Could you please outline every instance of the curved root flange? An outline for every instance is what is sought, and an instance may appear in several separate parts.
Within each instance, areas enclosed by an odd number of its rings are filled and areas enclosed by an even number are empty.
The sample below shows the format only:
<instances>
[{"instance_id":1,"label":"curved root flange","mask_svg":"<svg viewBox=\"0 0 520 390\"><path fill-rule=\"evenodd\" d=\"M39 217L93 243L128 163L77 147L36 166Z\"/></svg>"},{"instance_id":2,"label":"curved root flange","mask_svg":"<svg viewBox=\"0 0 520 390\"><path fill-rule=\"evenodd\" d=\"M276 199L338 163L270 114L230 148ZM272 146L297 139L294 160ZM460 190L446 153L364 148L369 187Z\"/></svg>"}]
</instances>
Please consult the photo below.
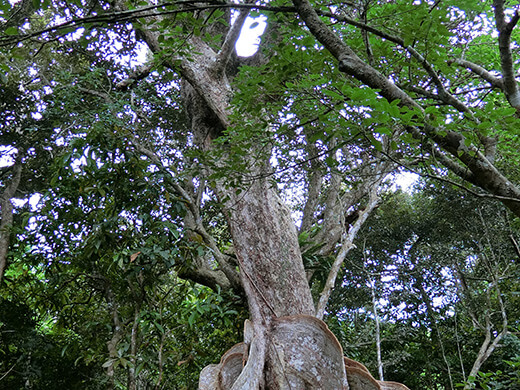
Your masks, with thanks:
<instances>
[{"instance_id":1,"label":"curved root flange","mask_svg":"<svg viewBox=\"0 0 520 390\"><path fill-rule=\"evenodd\" d=\"M395 382L377 381L363 364L343 356L343 351L338 341L323 321L309 315L297 315L273 319L269 331L261 326L252 331L252 324L247 320L245 326L246 343L236 344L222 356L220 363L207 366L201 372L199 382L199 390L250 390L266 388L265 383L269 389L323 389L378 390L409 390L406 386Z\"/></svg>"}]
</instances>

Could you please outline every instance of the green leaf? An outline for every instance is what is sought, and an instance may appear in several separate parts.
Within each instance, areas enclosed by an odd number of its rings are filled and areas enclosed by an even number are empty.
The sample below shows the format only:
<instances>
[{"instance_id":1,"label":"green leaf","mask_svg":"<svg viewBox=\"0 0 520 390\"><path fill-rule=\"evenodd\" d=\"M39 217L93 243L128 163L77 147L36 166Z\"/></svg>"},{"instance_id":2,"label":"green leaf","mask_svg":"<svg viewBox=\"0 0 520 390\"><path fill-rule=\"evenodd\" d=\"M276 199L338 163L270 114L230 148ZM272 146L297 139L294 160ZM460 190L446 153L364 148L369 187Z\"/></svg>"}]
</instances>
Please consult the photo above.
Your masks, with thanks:
<instances>
[{"instance_id":1,"label":"green leaf","mask_svg":"<svg viewBox=\"0 0 520 390\"><path fill-rule=\"evenodd\" d=\"M429 106L424 110L425 114L437 113L438 112L438 108L435 106Z\"/></svg>"},{"instance_id":2,"label":"green leaf","mask_svg":"<svg viewBox=\"0 0 520 390\"><path fill-rule=\"evenodd\" d=\"M329 156L325 159L325 163L330 167L334 167L337 166L338 162L337 161L334 157L330 156Z\"/></svg>"},{"instance_id":3,"label":"green leaf","mask_svg":"<svg viewBox=\"0 0 520 390\"><path fill-rule=\"evenodd\" d=\"M154 321L154 324L156 327L161 333L162 334L166 333L165 332L164 328L163 327L160 323Z\"/></svg>"},{"instance_id":4,"label":"green leaf","mask_svg":"<svg viewBox=\"0 0 520 390\"><path fill-rule=\"evenodd\" d=\"M9 27L3 32L7 35L18 35L18 29L16 27L10 26L12 27Z\"/></svg>"},{"instance_id":5,"label":"green leaf","mask_svg":"<svg viewBox=\"0 0 520 390\"><path fill-rule=\"evenodd\" d=\"M189 317L188 319L188 323L190 327L193 327L193 323L194 324L197 313L196 311L193 311Z\"/></svg>"}]
</instances>

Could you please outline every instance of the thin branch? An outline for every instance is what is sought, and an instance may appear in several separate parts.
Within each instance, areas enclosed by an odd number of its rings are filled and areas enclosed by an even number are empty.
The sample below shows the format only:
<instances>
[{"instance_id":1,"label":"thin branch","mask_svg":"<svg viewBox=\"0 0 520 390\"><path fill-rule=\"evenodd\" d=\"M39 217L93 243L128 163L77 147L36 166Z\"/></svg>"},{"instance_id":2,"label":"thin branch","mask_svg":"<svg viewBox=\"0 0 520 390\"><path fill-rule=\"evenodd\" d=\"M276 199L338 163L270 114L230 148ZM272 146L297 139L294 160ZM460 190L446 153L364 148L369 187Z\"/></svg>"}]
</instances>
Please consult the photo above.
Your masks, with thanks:
<instances>
[{"instance_id":1,"label":"thin branch","mask_svg":"<svg viewBox=\"0 0 520 390\"><path fill-rule=\"evenodd\" d=\"M388 155L386 156L400 166L413 173L419 176L428 178L444 182L448 184L453 185L467 192L476 197L480 198L493 199L501 201L517 201L517 199L515 198L496 195L485 193L478 193L464 186L464 185L443 177L431 174L418 171L412 168L408 165L403 163L403 162L393 158Z\"/></svg>"},{"instance_id":2,"label":"thin branch","mask_svg":"<svg viewBox=\"0 0 520 390\"><path fill-rule=\"evenodd\" d=\"M153 152L142 146L135 137L131 137L130 140L136 149L150 159L157 167L161 171L167 174L168 180L177 194L181 196L184 202L185 202L194 218L193 223L193 230L203 238L204 242L212 252L219 266L231 285L236 291L240 291L242 287L239 277L228 256L221 252L213 236L210 235L204 227L200 219L199 204L205 184L201 183L195 199L177 182L170 171L164 165L158 156ZM206 279L210 273L215 271L207 269ZM191 275L195 275L195 270Z\"/></svg>"},{"instance_id":3,"label":"thin branch","mask_svg":"<svg viewBox=\"0 0 520 390\"><path fill-rule=\"evenodd\" d=\"M460 66L468 69L475 74L491 84L492 87L504 91L504 84L502 79L494 75L482 67L472 62L466 60L460 59L448 59L448 64L454 63Z\"/></svg>"},{"instance_id":4,"label":"thin branch","mask_svg":"<svg viewBox=\"0 0 520 390\"><path fill-rule=\"evenodd\" d=\"M15 367L17 363L15 363L8 371L7 370L1 378L0 376L0 381L4 379Z\"/></svg>"},{"instance_id":5,"label":"thin branch","mask_svg":"<svg viewBox=\"0 0 520 390\"><path fill-rule=\"evenodd\" d=\"M380 181L377 181L372 187L369 194L369 200L365 209L360 213L359 217L351 227L343 242L339 252L332 266L323 290L320 296L316 311L316 316L318 319L322 319L332 290L334 288L335 282L341 266L344 261L346 256L354 246L353 242L358 232L370 214L375 208L379 201L379 197L377 193Z\"/></svg>"},{"instance_id":6,"label":"thin branch","mask_svg":"<svg viewBox=\"0 0 520 390\"><path fill-rule=\"evenodd\" d=\"M429 99L435 100L439 100L439 96L422 88L409 85L405 85L397 83L396 85L400 88L407 91L415 93Z\"/></svg>"},{"instance_id":7,"label":"thin branch","mask_svg":"<svg viewBox=\"0 0 520 390\"><path fill-rule=\"evenodd\" d=\"M512 242L514 246L517 255L520 259L520 248L518 243L513 235L510 235L510 239Z\"/></svg>"},{"instance_id":8,"label":"thin branch","mask_svg":"<svg viewBox=\"0 0 520 390\"><path fill-rule=\"evenodd\" d=\"M518 110L520 110L520 92L515 78L515 74L511 48L511 33L518 22L520 18L517 10L508 23L505 19L504 2L503 0L494 0L493 3L496 22L496 26L499 32L499 49L503 78L504 90L509 103Z\"/></svg>"},{"instance_id":9,"label":"thin branch","mask_svg":"<svg viewBox=\"0 0 520 390\"><path fill-rule=\"evenodd\" d=\"M119 25L134 21L138 19L147 18L154 18L159 16L172 15L184 13L192 13L198 11L221 9L252 9L269 11L274 12L286 12L295 13L295 7L282 7L262 6L251 4L242 4L228 3L216 1L209 1L203 5L196 0L189 0L187 1L171 2L163 3L156 5L143 7L132 10L120 10L97 15L80 18L76 18L59 24L27 34L0 36L0 47L14 45L45 34L53 34L66 29L74 28L78 28L85 25ZM183 6L178 9L158 11L159 7L174 6Z\"/></svg>"},{"instance_id":10,"label":"thin branch","mask_svg":"<svg viewBox=\"0 0 520 390\"><path fill-rule=\"evenodd\" d=\"M220 50L217 55L214 67L214 70L218 76L222 73L232 55L235 51L235 45L240 35L243 26L246 19L249 14L250 10L248 9L241 9L235 21L229 30L227 34L224 42ZM251 2L248 0L247 3Z\"/></svg>"}]
</instances>

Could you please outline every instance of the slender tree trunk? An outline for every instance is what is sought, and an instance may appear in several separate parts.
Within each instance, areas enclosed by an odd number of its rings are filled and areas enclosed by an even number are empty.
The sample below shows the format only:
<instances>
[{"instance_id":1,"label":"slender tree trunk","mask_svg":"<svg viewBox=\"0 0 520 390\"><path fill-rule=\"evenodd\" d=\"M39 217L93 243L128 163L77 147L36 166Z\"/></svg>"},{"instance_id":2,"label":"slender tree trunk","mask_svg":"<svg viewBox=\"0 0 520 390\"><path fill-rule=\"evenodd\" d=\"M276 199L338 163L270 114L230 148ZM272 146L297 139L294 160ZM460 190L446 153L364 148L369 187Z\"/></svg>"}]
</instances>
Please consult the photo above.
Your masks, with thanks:
<instances>
[{"instance_id":1,"label":"slender tree trunk","mask_svg":"<svg viewBox=\"0 0 520 390\"><path fill-rule=\"evenodd\" d=\"M445 352L444 344L442 338L435 316L435 312L433 308L431 303L430 298L424 287L422 274L419 273L419 275L416 281L416 285L419 290L427 309L428 314L435 329L444 362L446 366L447 370L450 387L451 390L454 390L452 375L450 365L447 359Z\"/></svg>"},{"instance_id":2,"label":"slender tree trunk","mask_svg":"<svg viewBox=\"0 0 520 390\"><path fill-rule=\"evenodd\" d=\"M166 338L168 334L169 333L165 332L161 334L161 339L159 347L157 359L158 361L158 377L156 382L154 386L154 390L159 390L161 386L163 377L163 371L164 367L163 358L163 351L166 339Z\"/></svg>"},{"instance_id":3,"label":"slender tree trunk","mask_svg":"<svg viewBox=\"0 0 520 390\"><path fill-rule=\"evenodd\" d=\"M348 253L354 246L354 240L358 232L370 214L378 204L379 200L377 193L380 181L379 180L375 182L370 190L368 203L364 210L360 214L356 221L349 231L342 243L341 249L332 266L318 303L316 313L317 318L322 319L325 311L326 305L334 285L341 266Z\"/></svg>"},{"instance_id":4,"label":"slender tree trunk","mask_svg":"<svg viewBox=\"0 0 520 390\"><path fill-rule=\"evenodd\" d=\"M13 176L11 180L4 190L0 198L1 202L0 221L0 285L1 285L5 271L7 267L7 256L9 249L12 223L13 221L13 207L12 200L17 190L20 183L22 168L22 163L18 158L13 167Z\"/></svg>"},{"instance_id":5,"label":"slender tree trunk","mask_svg":"<svg viewBox=\"0 0 520 390\"><path fill-rule=\"evenodd\" d=\"M501 328L499 333L493 330L493 325L491 319L491 310L487 310L485 314L485 325L483 326L480 324L479 328L483 330L485 335L484 341L483 341L468 377L476 377L482 366L495 350L504 336L508 335L508 319L504 303L501 297L501 292L497 285L492 285L488 291L488 303L491 309L489 294L491 294L491 290L495 287L499 302L500 308L500 313L502 317L502 321ZM467 390L471 388L468 382L463 389ZM478 325L478 322L474 323ZM494 284L498 282L495 281Z\"/></svg>"},{"instance_id":6,"label":"slender tree trunk","mask_svg":"<svg viewBox=\"0 0 520 390\"><path fill-rule=\"evenodd\" d=\"M137 386L136 376L137 356L138 333L139 329L140 311L141 305L139 302L134 308L134 318L132 326L131 334L130 355L130 364L128 370L128 390L136 390Z\"/></svg>"},{"instance_id":7,"label":"slender tree trunk","mask_svg":"<svg viewBox=\"0 0 520 390\"><path fill-rule=\"evenodd\" d=\"M375 329L376 344L377 362L379 378L380 381L384 381L384 374L381 349L380 323L380 320L377 308L377 302L375 290L375 282L370 278L372 299L373 312L375 323L376 331Z\"/></svg>"},{"instance_id":8,"label":"slender tree trunk","mask_svg":"<svg viewBox=\"0 0 520 390\"><path fill-rule=\"evenodd\" d=\"M110 286L107 286L105 290L107 302L112 318L112 337L107 343L107 347L109 354L109 362L106 363L108 381L107 386L107 390L115 389L115 362L118 357L117 347L123 336L123 331L121 322L119 317L118 308L115 298Z\"/></svg>"}]
</instances>

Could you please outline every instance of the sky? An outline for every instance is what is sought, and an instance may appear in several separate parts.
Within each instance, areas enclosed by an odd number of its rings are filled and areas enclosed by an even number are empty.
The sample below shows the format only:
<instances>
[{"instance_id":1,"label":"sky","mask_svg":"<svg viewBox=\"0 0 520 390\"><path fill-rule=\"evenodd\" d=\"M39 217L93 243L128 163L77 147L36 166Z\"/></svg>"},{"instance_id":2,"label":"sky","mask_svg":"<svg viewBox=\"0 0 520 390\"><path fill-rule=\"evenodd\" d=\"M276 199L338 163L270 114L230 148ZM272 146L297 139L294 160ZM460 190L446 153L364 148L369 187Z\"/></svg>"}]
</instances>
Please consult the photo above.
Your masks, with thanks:
<instances>
[{"instance_id":1,"label":"sky","mask_svg":"<svg viewBox=\"0 0 520 390\"><path fill-rule=\"evenodd\" d=\"M246 57L252 56L257 50L261 35L264 31L266 26L266 16L258 16L260 17L252 18L250 17L246 19L239 38L236 45L236 49L239 56Z\"/></svg>"}]
</instances>

